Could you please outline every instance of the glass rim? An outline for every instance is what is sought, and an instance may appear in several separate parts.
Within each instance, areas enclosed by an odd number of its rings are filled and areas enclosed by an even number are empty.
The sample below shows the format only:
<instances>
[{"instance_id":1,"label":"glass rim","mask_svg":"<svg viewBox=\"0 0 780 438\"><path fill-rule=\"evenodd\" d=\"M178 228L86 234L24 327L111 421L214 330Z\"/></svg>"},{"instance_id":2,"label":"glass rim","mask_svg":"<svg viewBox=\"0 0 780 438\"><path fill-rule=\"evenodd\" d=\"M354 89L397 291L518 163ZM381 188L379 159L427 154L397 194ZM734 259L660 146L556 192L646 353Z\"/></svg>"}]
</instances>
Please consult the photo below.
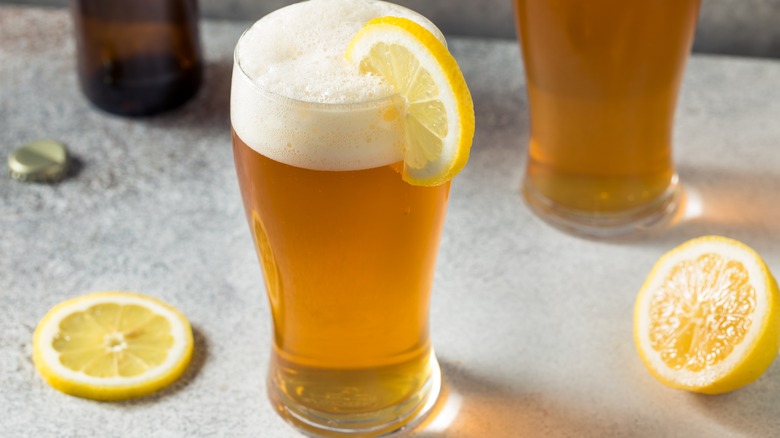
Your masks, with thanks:
<instances>
[{"instance_id":1,"label":"glass rim","mask_svg":"<svg viewBox=\"0 0 780 438\"><path fill-rule=\"evenodd\" d=\"M400 94L394 93L387 96L359 102L343 103L310 101L292 97L271 90L260 85L248 75L241 64L238 54L239 47L244 39L245 36L262 18L249 27L242 33L237 42L233 51L233 69L238 71L251 87L259 93L280 103L295 106L306 107L322 111L349 111L379 109L397 105L404 101Z\"/></svg>"}]
</instances>

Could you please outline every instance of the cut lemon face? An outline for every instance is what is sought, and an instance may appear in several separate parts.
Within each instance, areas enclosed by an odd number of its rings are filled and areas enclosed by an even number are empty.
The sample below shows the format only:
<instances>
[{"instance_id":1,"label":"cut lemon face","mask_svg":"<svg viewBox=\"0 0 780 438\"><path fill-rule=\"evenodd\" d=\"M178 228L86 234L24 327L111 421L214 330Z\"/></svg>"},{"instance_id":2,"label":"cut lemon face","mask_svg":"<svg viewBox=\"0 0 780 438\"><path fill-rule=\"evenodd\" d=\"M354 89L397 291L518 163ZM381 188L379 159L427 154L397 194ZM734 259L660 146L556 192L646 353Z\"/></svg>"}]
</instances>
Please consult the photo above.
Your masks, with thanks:
<instances>
[{"instance_id":1,"label":"cut lemon face","mask_svg":"<svg viewBox=\"0 0 780 438\"><path fill-rule=\"evenodd\" d=\"M381 76L406 102L405 122L406 132L403 179L411 184L431 186L440 184L450 179L462 169L468 158L475 127L473 104L466 82L455 60L441 41L425 28L411 20L395 17L380 17L370 21L353 37L346 51L347 59L357 64L362 72Z\"/></svg>"},{"instance_id":2,"label":"cut lemon face","mask_svg":"<svg viewBox=\"0 0 780 438\"><path fill-rule=\"evenodd\" d=\"M33 340L33 360L41 376L53 387L65 393L95 400L118 400L148 395L172 383L183 373L190 361L193 347L192 331L189 322L179 311L161 301L147 296L124 292L106 292L86 295L60 303L50 310L36 327Z\"/></svg>"},{"instance_id":3,"label":"cut lemon face","mask_svg":"<svg viewBox=\"0 0 780 438\"><path fill-rule=\"evenodd\" d=\"M777 284L760 256L749 247L735 240L717 236L708 236L691 240L665 254L655 265L638 295L634 315L634 336L639 355L652 374L661 382L671 387L709 394L723 393L739 388L757 379L769 366L777 355L780 332L780 298Z\"/></svg>"}]
</instances>

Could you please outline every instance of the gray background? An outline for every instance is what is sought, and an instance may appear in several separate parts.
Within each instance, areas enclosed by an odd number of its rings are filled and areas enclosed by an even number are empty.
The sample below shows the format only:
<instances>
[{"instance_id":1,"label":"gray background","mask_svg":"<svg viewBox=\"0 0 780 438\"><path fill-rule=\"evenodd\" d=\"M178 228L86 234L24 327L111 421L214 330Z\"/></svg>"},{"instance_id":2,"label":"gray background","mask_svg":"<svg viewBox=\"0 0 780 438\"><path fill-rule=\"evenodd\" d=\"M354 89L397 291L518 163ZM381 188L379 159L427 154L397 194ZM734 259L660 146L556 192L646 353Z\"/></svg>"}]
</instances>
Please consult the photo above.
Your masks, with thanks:
<instances>
[{"instance_id":1,"label":"gray background","mask_svg":"<svg viewBox=\"0 0 780 438\"><path fill-rule=\"evenodd\" d=\"M752 56L780 57L780 0L702 0L702 7L694 47L696 52ZM446 34L503 38L515 38L515 31L511 0L395 0L394 2L407 6L420 12L436 23ZM271 11L298 0L200 0L203 16L214 18L253 20ZM0 0L0 3L40 4L65 6L69 0Z\"/></svg>"},{"instance_id":2,"label":"gray background","mask_svg":"<svg viewBox=\"0 0 780 438\"><path fill-rule=\"evenodd\" d=\"M253 17L247 14L244 21L204 20L201 27L206 60L205 83L195 99L177 111L146 119L123 119L92 109L78 90L71 22L63 9L0 6L0 156L3 160L18 145L45 136L63 140L78 162L69 178L56 185L18 183L0 176L0 438L301 437L281 421L265 398L264 374L271 346L270 313L233 170L228 112L232 48ZM675 162L690 199L683 218L664 234L628 242L594 242L565 235L539 221L523 204L519 191L528 140L528 112L520 53L514 40L447 37L474 97L477 128L468 166L454 179L438 260L431 308L431 333L447 384L439 417L418 431L417 438L699 438L775 438L780 430L780 359L754 384L724 396L706 397L667 388L653 379L637 356L632 339L632 305L644 278L660 255L689 238L716 233L738 239L758 250L775 274L780 273L780 123L780 60L694 54L688 62L675 125ZM196 340L195 357L183 379L152 397L119 403L99 403L59 394L39 377L31 361L31 339L35 325L53 304L84 293L110 289L132 290L161 298L180 309L192 321ZM473 14L487 12L489 1L472 0ZM728 4L758 4L749 0L734 0ZM428 9L444 1L427 1Z\"/></svg>"}]
</instances>

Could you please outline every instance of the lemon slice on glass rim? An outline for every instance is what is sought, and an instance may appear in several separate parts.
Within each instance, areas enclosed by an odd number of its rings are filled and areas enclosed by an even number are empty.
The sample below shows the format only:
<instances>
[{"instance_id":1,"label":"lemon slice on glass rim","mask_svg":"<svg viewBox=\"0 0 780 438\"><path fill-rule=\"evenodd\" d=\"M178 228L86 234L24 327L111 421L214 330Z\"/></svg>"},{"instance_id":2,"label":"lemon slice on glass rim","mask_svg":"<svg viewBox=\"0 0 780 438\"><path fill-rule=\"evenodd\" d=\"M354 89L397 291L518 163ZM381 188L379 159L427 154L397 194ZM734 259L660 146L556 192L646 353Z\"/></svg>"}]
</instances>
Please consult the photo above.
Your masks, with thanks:
<instances>
[{"instance_id":1,"label":"lemon slice on glass rim","mask_svg":"<svg viewBox=\"0 0 780 438\"><path fill-rule=\"evenodd\" d=\"M462 169L468 158L475 127L473 104L469 90L456 61L441 41L421 25L409 19L388 16L370 20L357 32L347 47L346 58L357 65L362 73L374 74L383 78L406 103L405 119L406 137L402 178L413 185L433 186L448 181Z\"/></svg>"},{"instance_id":2,"label":"lemon slice on glass rim","mask_svg":"<svg viewBox=\"0 0 780 438\"><path fill-rule=\"evenodd\" d=\"M738 241L720 236L707 236L688 241L664 255L653 268L637 297L634 312L634 337L638 353L649 370L659 381L671 387L709 394L723 393L734 390L754 381L769 367L777 355L780 336L780 297L777 284L761 257L752 249Z\"/></svg>"},{"instance_id":3,"label":"lemon slice on glass rim","mask_svg":"<svg viewBox=\"0 0 780 438\"><path fill-rule=\"evenodd\" d=\"M41 376L54 388L71 395L97 400L120 400L148 395L172 383L186 370L192 356L193 340L190 324L184 315L166 303L148 296L125 292L100 292L86 295L65 301L53 307L37 325L33 338L33 361Z\"/></svg>"}]
</instances>

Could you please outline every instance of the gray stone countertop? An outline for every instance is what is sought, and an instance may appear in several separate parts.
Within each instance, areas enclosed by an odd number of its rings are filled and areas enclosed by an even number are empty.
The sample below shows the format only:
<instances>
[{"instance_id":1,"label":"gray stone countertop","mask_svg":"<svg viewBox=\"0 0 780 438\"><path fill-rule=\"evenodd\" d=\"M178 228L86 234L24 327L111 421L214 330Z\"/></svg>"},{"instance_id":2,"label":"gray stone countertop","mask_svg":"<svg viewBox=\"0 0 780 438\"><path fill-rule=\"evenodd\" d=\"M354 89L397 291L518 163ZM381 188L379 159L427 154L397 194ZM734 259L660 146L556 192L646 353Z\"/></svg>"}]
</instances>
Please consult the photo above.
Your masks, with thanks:
<instances>
[{"instance_id":1,"label":"gray stone countertop","mask_svg":"<svg viewBox=\"0 0 780 438\"><path fill-rule=\"evenodd\" d=\"M266 399L264 377L270 345L270 319L259 268L241 206L230 147L228 103L232 48L247 23L207 21L202 24L207 76L199 95L182 109L155 118L127 119L104 114L88 106L77 86L70 23L64 10L0 5L0 155L4 159L17 145L46 136L63 140L78 162L69 179L55 185L23 184L0 174L0 437L298 436L273 411ZM700 396L664 387L648 373L635 352L632 336L632 306L639 287L658 256L689 238L707 234L729 235L751 245L780 274L780 61L696 55L689 62L679 106L675 136L675 158L690 199L684 220L659 236L625 242L599 242L572 237L547 226L531 214L518 193L529 130L519 50L512 41L453 38L449 41L470 85L475 101L478 128L469 164L453 183L434 286L431 320L433 342L442 365L447 393L440 416L416 434L422 437L666 437L775 436L780 428L780 361L752 385L723 396ZM51 306L65 298L100 290L131 290L160 297L186 313L195 328L196 348L193 363L180 381L157 395L130 402L102 403L71 397L51 389L37 374L31 360L31 338L35 325Z\"/></svg>"}]
</instances>

